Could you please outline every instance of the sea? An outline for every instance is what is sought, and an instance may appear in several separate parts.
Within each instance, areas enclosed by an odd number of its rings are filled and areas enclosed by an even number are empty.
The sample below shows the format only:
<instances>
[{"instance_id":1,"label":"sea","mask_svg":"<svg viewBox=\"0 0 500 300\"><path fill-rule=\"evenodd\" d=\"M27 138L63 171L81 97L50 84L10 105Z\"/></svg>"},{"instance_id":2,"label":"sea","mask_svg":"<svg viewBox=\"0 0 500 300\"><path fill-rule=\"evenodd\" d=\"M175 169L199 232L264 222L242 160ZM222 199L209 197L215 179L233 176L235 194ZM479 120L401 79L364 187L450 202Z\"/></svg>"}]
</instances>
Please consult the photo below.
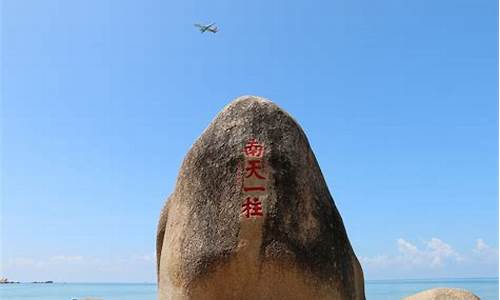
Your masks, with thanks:
<instances>
[{"instance_id":1,"label":"sea","mask_svg":"<svg viewBox=\"0 0 500 300\"><path fill-rule=\"evenodd\" d=\"M75 299L82 300L88 298L107 300L156 300L157 294L157 284L149 283L51 283L46 284L34 283L17 283L13 284L0 284L0 299L5 300L71 300ZM411 280L367 280L365 284L366 300L392 300L399 299L418 292L424 290L437 287L452 287L463 288L471 291L477 295L483 300L499 300L499 290L498 278L477 278L473 279L433 279Z\"/></svg>"}]
</instances>

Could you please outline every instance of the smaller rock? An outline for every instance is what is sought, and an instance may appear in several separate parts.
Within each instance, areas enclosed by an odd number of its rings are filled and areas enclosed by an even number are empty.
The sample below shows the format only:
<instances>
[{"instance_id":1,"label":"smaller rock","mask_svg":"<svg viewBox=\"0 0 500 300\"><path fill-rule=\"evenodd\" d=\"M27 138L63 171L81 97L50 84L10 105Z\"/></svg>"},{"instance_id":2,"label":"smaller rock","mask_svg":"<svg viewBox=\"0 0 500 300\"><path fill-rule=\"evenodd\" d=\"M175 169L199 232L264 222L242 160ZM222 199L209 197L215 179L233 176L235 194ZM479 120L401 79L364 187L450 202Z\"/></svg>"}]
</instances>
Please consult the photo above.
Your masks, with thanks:
<instances>
[{"instance_id":1,"label":"smaller rock","mask_svg":"<svg viewBox=\"0 0 500 300\"><path fill-rule=\"evenodd\" d=\"M403 298L403 300L480 300L480 298L471 292L464 289L452 288L434 288Z\"/></svg>"}]
</instances>

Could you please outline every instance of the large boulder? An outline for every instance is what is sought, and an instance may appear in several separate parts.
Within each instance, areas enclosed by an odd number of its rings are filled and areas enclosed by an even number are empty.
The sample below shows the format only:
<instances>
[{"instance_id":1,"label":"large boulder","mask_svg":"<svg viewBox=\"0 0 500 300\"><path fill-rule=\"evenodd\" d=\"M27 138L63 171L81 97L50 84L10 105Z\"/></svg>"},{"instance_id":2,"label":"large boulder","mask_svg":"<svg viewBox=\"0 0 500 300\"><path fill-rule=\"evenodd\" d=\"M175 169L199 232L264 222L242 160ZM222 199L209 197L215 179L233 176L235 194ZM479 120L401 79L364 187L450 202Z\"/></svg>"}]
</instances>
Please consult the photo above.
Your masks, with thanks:
<instances>
[{"instance_id":1,"label":"large boulder","mask_svg":"<svg viewBox=\"0 0 500 300\"><path fill-rule=\"evenodd\" d=\"M467 290L454 288L433 288L435 289L430 289L413 295L405 298L402 300L480 300L480 298Z\"/></svg>"},{"instance_id":2,"label":"large boulder","mask_svg":"<svg viewBox=\"0 0 500 300\"><path fill-rule=\"evenodd\" d=\"M318 164L302 129L290 115L268 100L252 96L244 96L237 99L224 108L187 153L180 170L175 188L161 213L157 237L157 252L159 299L329 299L352 300L365 299L363 273L349 241L340 215L330 194Z\"/></svg>"}]
</instances>

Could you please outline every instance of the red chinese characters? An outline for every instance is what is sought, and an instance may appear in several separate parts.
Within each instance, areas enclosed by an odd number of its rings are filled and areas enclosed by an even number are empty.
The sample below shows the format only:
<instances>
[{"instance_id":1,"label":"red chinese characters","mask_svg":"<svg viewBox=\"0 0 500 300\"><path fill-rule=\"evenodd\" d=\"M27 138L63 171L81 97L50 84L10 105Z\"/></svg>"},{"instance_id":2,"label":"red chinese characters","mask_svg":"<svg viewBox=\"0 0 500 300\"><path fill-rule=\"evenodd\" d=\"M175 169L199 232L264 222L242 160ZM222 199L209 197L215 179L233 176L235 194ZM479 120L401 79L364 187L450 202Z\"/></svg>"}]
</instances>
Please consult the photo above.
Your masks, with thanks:
<instances>
[{"instance_id":1,"label":"red chinese characters","mask_svg":"<svg viewBox=\"0 0 500 300\"><path fill-rule=\"evenodd\" d=\"M245 146L244 149L245 156L250 157L262 157L264 153L264 146L260 144L255 139L251 138Z\"/></svg>"},{"instance_id":2,"label":"red chinese characters","mask_svg":"<svg viewBox=\"0 0 500 300\"><path fill-rule=\"evenodd\" d=\"M258 217L263 216L263 204L260 197L262 197L262 193L266 191L266 174L262 162L264 155L264 145L260 144L256 139L252 138L246 144L243 149L245 157L245 164L243 180L243 190L245 198L241 213L245 218Z\"/></svg>"},{"instance_id":3,"label":"red chinese characters","mask_svg":"<svg viewBox=\"0 0 500 300\"><path fill-rule=\"evenodd\" d=\"M251 187L245 187L243 188L245 192L258 191L265 191L265 187L263 186L255 186Z\"/></svg>"},{"instance_id":4,"label":"red chinese characters","mask_svg":"<svg viewBox=\"0 0 500 300\"><path fill-rule=\"evenodd\" d=\"M259 201L258 197L247 197L245 203L241 206L243 207L242 212L245 216L247 219L251 216L262 216L262 205L261 201Z\"/></svg>"},{"instance_id":5,"label":"red chinese characters","mask_svg":"<svg viewBox=\"0 0 500 300\"><path fill-rule=\"evenodd\" d=\"M265 177L264 177L258 173L258 169L259 170L262 168L260 164L262 162L259 160L249 160L246 168L247 173L246 178L248 178L252 176L252 175L260 179L265 179Z\"/></svg>"}]
</instances>

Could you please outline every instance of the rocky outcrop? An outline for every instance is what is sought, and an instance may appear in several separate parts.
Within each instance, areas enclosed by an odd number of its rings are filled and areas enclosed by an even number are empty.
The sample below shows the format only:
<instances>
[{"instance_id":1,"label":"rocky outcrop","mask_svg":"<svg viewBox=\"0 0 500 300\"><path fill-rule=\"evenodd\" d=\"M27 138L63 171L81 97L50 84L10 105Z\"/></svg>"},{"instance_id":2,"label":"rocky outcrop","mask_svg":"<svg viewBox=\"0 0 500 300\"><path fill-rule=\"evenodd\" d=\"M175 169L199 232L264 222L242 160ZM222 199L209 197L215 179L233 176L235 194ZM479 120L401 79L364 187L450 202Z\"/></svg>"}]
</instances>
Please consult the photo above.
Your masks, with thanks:
<instances>
[{"instance_id":1,"label":"rocky outcrop","mask_svg":"<svg viewBox=\"0 0 500 300\"><path fill-rule=\"evenodd\" d=\"M480 300L480 298L468 291L463 289L451 288L435 288L428 290L424 291L405 298L402 300Z\"/></svg>"},{"instance_id":2,"label":"rocky outcrop","mask_svg":"<svg viewBox=\"0 0 500 300\"><path fill-rule=\"evenodd\" d=\"M349 241L344 226L304 132L291 116L270 101L258 97L246 96L237 99L223 109L194 144L185 157L173 192L162 211L158 227L157 244L159 299L319 299L358 300L365 299L363 273Z\"/></svg>"}]
</instances>

